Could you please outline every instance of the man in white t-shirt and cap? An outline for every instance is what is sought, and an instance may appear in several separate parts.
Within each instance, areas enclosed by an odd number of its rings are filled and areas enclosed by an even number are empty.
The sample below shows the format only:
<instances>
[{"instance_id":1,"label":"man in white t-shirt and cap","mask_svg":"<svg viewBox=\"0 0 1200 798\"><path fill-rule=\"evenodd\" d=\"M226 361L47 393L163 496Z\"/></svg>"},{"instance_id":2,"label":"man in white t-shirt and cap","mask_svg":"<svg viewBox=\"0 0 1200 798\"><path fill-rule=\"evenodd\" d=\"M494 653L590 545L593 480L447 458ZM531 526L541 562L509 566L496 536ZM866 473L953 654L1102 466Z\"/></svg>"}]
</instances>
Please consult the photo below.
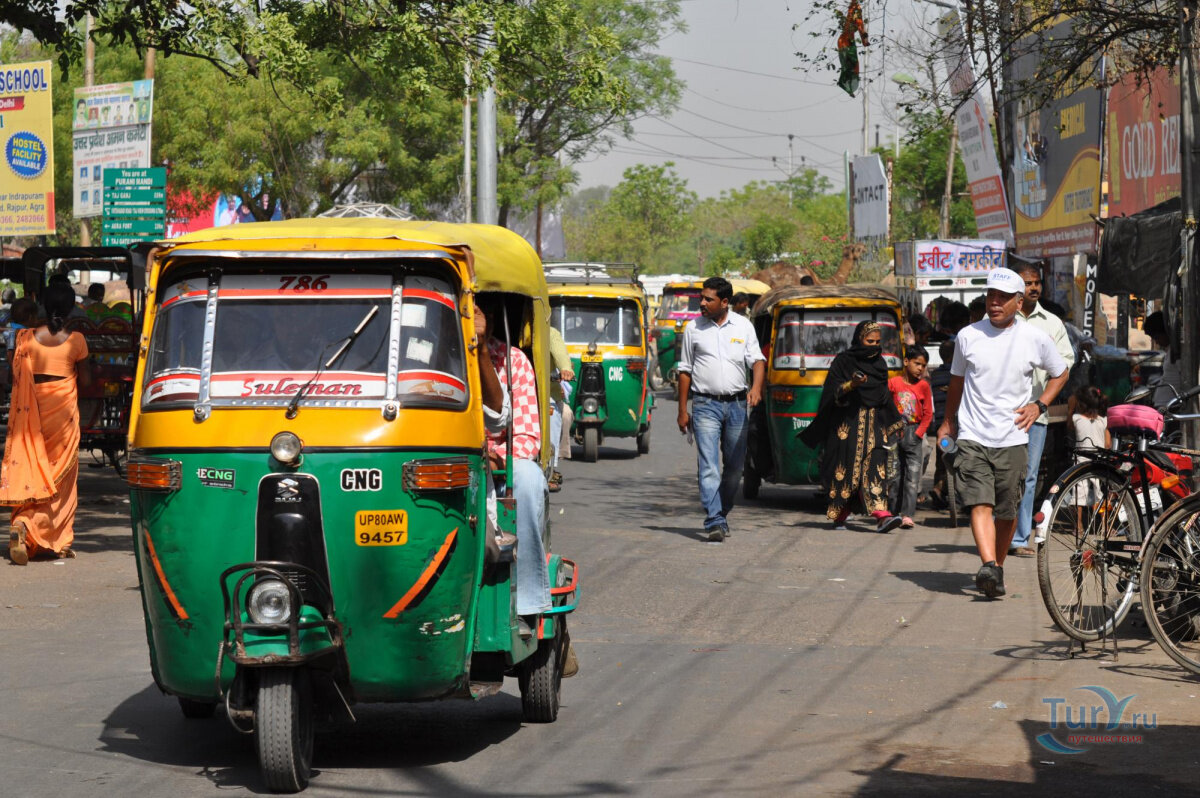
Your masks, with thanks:
<instances>
[{"instance_id":1,"label":"man in white t-shirt and cap","mask_svg":"<svg viewBox=\"0 0 1200 798\"><path fill-rule=\"evenodd\" d=\"M957 439L957 452L954 464L959 496L970 510L972 532L983 564L976 576L976 585L989 599L1004 595L1003 565L1014 531L1026 473L1028 430L1062 389L1068 378L1068 367L1049 335L1018 317L1026 285L1020 275L1006 268L997 268L988 274L985 318L961 330L957 338L943 423L937 437ZM1040 396L1032 397L1035 368L1050 375Z\"/></svg>"}]
</instances>

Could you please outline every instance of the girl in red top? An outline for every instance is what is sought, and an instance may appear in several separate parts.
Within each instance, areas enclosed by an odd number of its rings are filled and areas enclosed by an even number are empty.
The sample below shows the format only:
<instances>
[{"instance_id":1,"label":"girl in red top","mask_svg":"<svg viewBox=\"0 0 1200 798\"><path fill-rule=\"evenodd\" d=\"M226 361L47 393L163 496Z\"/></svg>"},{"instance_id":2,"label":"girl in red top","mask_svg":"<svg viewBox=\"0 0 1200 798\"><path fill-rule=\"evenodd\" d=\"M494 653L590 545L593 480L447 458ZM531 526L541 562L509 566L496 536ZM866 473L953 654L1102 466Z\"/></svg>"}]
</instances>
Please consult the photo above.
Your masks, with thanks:
<instances>
[{"instance_id":1,"label":"girl in red top","mask_svg":"<svg viewBox=\"0 0 1200 798\"><path fill-rule=\"evenodd\" d=\"M889 499L893 512L902 517L901 528L912 528L923 462L922 451L924 437L933 417L933 400L930 385L924 378L929 355L921 345L906 346L903 374L889 379L888 386L893 395L898 410L904 421L904 429L898 446L899 472L890 482Z\"/></svg>"}]
</instances>

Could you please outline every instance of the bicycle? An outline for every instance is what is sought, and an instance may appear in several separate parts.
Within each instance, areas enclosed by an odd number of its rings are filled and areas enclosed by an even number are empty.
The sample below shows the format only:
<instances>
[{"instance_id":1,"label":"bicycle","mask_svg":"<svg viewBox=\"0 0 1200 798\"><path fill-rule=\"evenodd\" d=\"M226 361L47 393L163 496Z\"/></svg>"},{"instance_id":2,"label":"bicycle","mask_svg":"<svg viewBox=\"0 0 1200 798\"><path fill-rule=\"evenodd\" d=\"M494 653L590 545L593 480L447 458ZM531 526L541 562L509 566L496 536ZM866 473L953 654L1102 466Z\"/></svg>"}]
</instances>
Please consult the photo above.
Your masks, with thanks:
<instances>
[{"instance_id":1,"label":"bicycle","mask_svg":"<svg viewBox=\"0 0 1200 798\"><path fill-rule=\"evenodd\" d=\"M1141 553L1155 520L1192 492L1179 473L1191 469L1191 457L1200 453L1159 440L1164 420L1200 419L1200 414L1179 414L1172 411L1200 392L1199 387L1173 399L1163 414L1139 405L1119 405L1109 410L1113 449L1082 450L1077 453L1088 458L1065 471L1048 491L1036 536L1039 586L1045 604L1055 625L1072 640L1085 643L1112 636L1129 611L1138 590Z\"/></svg>"},{"instance_id":2,"label":"bicycle","mask_svg":"<svg viewBox=\"0 0 1200 798\"><path fill-rule=\"evenodd\" d=\"M1148 535L1140 559L1142 574L1140 598L1148 626L1155 640L1174 661L1192 673L1200 674L1200 492L1183 499L1161 516Z\"/></svg>"}]
</instances>

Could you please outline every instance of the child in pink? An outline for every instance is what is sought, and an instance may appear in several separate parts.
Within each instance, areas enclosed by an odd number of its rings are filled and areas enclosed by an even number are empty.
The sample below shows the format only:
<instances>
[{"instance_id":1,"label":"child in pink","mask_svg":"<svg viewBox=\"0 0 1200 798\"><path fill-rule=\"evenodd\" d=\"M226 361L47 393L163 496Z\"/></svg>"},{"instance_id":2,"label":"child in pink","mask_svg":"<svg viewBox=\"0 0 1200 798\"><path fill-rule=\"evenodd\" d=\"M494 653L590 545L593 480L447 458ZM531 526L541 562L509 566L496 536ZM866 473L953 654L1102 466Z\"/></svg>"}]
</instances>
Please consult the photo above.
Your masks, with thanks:
<instances>
[{"instance_id":1,"label":"child in pink","mask_svg":"<svg viewBox=\"0 0 1200 798\"><path fill-rule=\"evenodd\" d=\"M904 369L901 375L890 378L888 384L905 425L898 447L899 473L890 480L889 503L894 513L902 517L901 528L912 528L923 463L922 450L924 437L933 417L933 398L929 383L923 379L929 356L921 345L906 346Z\"/></svg>"}]
</instances>

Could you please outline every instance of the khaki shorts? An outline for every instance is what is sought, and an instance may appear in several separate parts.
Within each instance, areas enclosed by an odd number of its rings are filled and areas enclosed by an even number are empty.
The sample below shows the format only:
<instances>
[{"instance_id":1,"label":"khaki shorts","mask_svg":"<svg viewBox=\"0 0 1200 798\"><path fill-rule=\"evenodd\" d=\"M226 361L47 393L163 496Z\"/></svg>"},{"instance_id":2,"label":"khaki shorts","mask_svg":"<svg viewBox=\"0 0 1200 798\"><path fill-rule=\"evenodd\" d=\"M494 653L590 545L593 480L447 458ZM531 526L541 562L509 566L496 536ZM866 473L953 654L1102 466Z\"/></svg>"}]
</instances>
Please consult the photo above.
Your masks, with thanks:
<instances>
[{"instance_id":1,"label":"khaki shorts","mask_svg":"<svg viewBox=\"0 0 1200 798\"><path fill-rule=\"evenodd\" d=\"M997 519L1009 520L1017 518L1019 504L1023 495L1027 460L1027 445L992 448L970 440L959 440L953 466L955 475L957 496L964 506L989 505L993 507Z\"/></svg>"}]
</instances>

